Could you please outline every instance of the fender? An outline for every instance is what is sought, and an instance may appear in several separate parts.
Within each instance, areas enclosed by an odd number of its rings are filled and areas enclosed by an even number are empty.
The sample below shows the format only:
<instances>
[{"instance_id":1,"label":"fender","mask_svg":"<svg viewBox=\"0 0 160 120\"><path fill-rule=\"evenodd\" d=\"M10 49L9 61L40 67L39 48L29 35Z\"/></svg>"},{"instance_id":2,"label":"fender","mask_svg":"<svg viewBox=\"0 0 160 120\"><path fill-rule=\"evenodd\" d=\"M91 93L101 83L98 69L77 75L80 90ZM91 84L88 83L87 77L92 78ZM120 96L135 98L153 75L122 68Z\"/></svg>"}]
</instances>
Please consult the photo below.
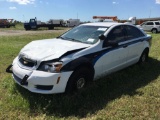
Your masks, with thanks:
<instances>
[{"instance_id":1,"label":"fender","mask_svg":"<svg viewBox=\"0 0 160 120\"><path fill-rule=\"evenodd\" d=\"M73 71L77 68L81 66L86 66L93 69L92 60L92 58L89 58L85 56L78 58L68 63L62 67L61 71Z\"/></svg>"}]
</instances>

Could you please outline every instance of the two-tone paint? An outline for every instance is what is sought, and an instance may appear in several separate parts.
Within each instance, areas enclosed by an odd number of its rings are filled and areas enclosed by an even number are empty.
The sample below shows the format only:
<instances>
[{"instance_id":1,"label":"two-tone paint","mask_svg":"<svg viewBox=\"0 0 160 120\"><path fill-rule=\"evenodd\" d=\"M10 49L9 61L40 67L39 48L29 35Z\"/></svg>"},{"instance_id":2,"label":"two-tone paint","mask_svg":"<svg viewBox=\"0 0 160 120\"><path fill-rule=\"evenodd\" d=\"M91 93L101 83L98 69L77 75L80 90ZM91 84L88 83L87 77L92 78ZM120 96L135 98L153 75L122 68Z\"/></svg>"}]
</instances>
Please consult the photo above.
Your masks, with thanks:
<instances>
[{"instance_id":1,"label":"two-tone paint","mask_svg":"<svg viewBox=\"0 0 160 120\"><path fill-rule=\"evenodd\" d=\"M9 71L12 66L13 78L18 84L32 92L39 93L48 94L57 93L61 93L65 92L65 89L68 81L74 70L82 66L89 68L93 76L94 80L102 76L121 69L128 66L138 62L143 51L146 49L149 51L150 45L151 36L144 33L143 32L144 36L139 38L129 40L125 40L120 42L115 46L105 46L104 44L105 40L100 40L94 44L90 44L80 43L72 41L68 41L58 38L46 40L33 41L27 45L21 50L19 54L14 60L11 66L6 70ZM51 73L38 70L45 63L57 62L59 61L63 62L63 65L59 73ZM92 23L90 24L86 24L84 25L103 26L107 26L108 28L104 35L107 36L113 28L119 25L125 25L127 24L115 23ZM35 64L31 67L26 67L24 64L27 64L27 62L23 64L19 60L23 57L27 60L35 61Z\"/></svg>"}]
</instances>

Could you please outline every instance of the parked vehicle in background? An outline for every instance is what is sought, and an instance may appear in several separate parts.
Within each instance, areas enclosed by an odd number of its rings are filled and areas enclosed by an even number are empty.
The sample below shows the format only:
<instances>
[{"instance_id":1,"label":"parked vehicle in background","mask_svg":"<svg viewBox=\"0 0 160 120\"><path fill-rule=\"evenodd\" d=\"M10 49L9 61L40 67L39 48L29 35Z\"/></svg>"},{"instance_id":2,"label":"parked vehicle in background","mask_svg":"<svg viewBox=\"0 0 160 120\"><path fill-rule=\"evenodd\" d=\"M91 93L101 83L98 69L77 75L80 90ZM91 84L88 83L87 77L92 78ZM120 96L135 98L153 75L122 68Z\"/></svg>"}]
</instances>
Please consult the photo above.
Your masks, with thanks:
<instances>
[{"instance_id":1,"label":"parked vehicle in background","mask_svg":"<svg viewBox=\"0 0 160 120\"><path fill-rule=\"evenodd\" d=\"M130 17L127 22L124 23L131 24L135 25L136 23L136 17Z\"/></svg>"},{"instance_id":2,"label":"parked vehicle in background","mask_svg":"<svg viewBox=\"0 0 160 120\"><path fill-rule=\"evenodd\" d=\"M71 27L78 26L80 23L80 19L70 19L65 21L65 26L67 27Z\"/></svg>"},{"instance_id":3,"label":"parked vehicle in background","mask_svg":"<svg viewBox=\"0 0 160 120\"><path fill-rule=\"evenodd\" d=\"M146 21L148 22L143 22L141 25L137 25L137 27L139 27L143 29L144 31L148 31L154 33L156 33L160 32L160 21Z\"/></svg>"},{"instance_id":4,"label":"parked vehicle in background","mask_svg":"<svg viewBox=\"0 0 160 120\"><path fill-rule=\"evenodd\" d=\"M152 36L148 35L142 30L133 25L121 23L117 23L113 22L109 23L102 22L100 23L89 23L80 25L70 30L57 38L45 40L41 40L33 41L24 47L13 61L13 63L5 70L10 73L11 73L16 83L32 92L46 94L70 92L83 89L91 81L103 76L119 70L136 63L142 63L147 61L148 56L151 44Z\"/></svg>"},{"instance_id":5,"label":"parked vehicle in background","mask_svg":"<svg viewBox=\"0 0 160 120\"><path fill-rule=\"evenodd\" d=\"M48 22L48 23L61 26L64 26L64 20L62 19L50 19Z\"/></svg>"},{"instance_id":6,"label":"parked vehicle in background","mask_svg":"<svg viewBox=\"0 0 160 120\"><path fill-rule=\"evenodd\" d=\"M24 23L24 26L25 30L37 29L41 27L46 27L50 30L55 28L53 27L58 27L63 26L62 22L59 20L53 21L55 20L51 20L47 23L43 22L37 20L37 18L32 18L34 19L29 19L31 20L27 23Z\"/></svg>"},{"instance_id":7,"label":"parked vehicle in background","mask_svg":"<svg viewBox=\"0 0 160 120\"><path fill-rule=\"evenodd\" d=\"M15 27L15 24L13 23L13 19L0 19L0 27L5 28L9 28L13 26Z\"/></svg>"}]
</instances>

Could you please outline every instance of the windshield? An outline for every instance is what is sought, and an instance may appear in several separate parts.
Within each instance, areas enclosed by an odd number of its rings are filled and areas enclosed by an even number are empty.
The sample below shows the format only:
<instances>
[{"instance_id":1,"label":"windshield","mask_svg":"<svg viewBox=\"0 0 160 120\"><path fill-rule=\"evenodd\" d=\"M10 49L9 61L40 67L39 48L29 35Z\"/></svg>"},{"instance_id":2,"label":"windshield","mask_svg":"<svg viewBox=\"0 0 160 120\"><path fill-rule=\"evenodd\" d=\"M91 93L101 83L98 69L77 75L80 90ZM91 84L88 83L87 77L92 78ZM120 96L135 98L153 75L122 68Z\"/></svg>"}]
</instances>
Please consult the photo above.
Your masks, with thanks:
<instances>
[{"instance_id":1,"label":"windshield","mask_svg":"<svg viewBox=\"0 0 160 120\"><path fill-rule=\"evenodd\" d=\"M66 40L71 40L73 41L85 43L92 44L96 43L99 39L99 35L104 34L104 32L109 28L102 26L104 27L98 26L88 26L83 25L76 27L67 32L61 36L59 37Z\"/></svg>"}]
</instances>

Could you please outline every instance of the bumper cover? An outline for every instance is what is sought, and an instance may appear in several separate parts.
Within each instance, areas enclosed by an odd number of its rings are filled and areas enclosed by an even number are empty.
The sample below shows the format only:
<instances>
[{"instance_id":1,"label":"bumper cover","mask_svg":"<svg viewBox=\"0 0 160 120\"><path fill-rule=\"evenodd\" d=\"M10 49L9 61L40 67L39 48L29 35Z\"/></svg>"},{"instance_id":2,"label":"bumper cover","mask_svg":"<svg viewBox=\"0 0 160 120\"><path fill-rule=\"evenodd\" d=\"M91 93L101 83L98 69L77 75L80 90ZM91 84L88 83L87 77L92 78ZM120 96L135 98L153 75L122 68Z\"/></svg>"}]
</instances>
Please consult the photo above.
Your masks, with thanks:
<instances>
[{"instance_id":1,"label":"bumper cover","mask_svg":"<svg viewBox=\"0 0 160 120\"><path fill-rule=\"evenodd\" d=\"M29 70L22 68L17 64L13 64L15 65L10 65L6 70L6 72L11 73L16 83L32 92L36 93L47 94L57 93L61 93L65 92L65 89L69 78L72 73L72 71L67 72L55 73L51 73L35 70Z\"/></svg>"}]
</instances>

